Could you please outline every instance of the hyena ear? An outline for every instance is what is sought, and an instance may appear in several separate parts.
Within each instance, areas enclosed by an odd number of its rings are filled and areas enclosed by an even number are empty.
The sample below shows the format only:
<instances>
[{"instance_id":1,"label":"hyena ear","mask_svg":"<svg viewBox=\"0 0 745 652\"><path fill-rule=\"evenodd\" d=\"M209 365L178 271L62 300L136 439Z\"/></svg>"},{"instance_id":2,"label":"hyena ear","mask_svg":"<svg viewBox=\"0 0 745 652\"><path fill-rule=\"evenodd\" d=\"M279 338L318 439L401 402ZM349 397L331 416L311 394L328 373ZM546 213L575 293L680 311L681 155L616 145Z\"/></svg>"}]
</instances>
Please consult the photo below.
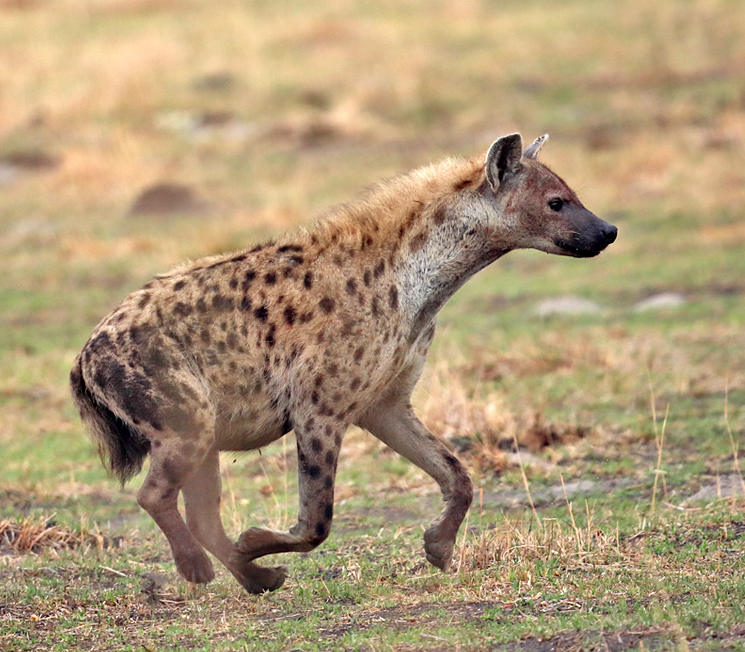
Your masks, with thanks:
<instances>
[{"instance_id":1,"label":"hyena ear","mask_svg":"<svg viewBox=\"0 0 745 652\"><path fill-rule=\"evenodd\" d=\"M529 159L537 159L538 155L549 138L549 134L545 134L539 137L530 145L525 149L523 153L523 157Z\"/></svg>"},{"instance_id":2,"label":"hyena ear","mask_svg":"<svg viewBox=\"0 0 745 652\"><path fill-rule=\"evenodd\" d=\"M485 169L487 179L492 189L495 190L505 177L516 174L521 170L522 142L520 134L515 133L501 138L494 142L489 149L486 156Z\"/></svg>"}]
</instances>

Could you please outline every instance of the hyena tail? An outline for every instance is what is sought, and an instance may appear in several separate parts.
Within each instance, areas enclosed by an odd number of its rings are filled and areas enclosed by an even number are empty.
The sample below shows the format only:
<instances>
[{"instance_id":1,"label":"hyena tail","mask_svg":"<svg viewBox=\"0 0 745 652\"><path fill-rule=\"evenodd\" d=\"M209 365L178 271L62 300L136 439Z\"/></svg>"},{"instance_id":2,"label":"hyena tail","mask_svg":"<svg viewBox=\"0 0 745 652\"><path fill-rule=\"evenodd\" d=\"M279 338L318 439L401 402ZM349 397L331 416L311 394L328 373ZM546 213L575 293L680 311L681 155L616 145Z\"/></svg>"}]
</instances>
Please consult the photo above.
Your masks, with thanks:
<instances>
[{"instance_id":1,"label":"hyena tail","mask_svg":"<svg viewBox=\"0 0 745 652\"><path fill-rule=\"evenodd\" d=\"M99 454L104 465L111 473L119 477L122 485L141 470L145 458L150 450L150 442L141 433L119 418L100 400L90 391L83 377L81 360L78 356L70 374L70 381L73 398L83 422L97 445Z\"/></svg>"}]
</instances>

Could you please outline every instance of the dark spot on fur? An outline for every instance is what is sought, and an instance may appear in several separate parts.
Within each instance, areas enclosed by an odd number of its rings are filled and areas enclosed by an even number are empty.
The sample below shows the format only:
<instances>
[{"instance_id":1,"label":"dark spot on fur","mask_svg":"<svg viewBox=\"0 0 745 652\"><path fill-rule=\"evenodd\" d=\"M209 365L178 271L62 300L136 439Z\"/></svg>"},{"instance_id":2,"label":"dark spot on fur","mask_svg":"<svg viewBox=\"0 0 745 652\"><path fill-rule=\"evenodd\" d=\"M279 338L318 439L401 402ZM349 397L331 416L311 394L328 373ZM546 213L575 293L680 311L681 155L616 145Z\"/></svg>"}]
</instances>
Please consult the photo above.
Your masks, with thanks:
<instances>
[{"instance_id":1,"label":"dark spot on fur","mask_svg":"<svg viewBox=\"0 0 745 652\"><path fill-rule=\"evenodd\" d=\"M186 317L191 314L192 310L192 306L188 305L181 302L177 302L174 306L173 310L173 314L178 317Z\"/></svg>"},{"instance_id":2,"label":"dark spot on fur","mask_svg":"<svg viewBox=\"0 0 745 652\"><path fill-rule=\"evenodd\" d=\"M311 395L311 400L313 404L318 404L319 400L319 395L315 390Z\"/></svg>"},{"instance_id":3,"label":"dark spot on fur","mask_svg":"<svg viewBox=\"0 0 745 652\"><path fill-rule=\"evenodd\" d=\"M355 351L353 355L353 360L354 358L355 363L359 363L362 359L365 350L363 346L359 346Z\"/></svg>"},{"instance_id":4,"label":"dark spot on fur","mask_svg":"<svg viewBox=\"0 0 745 652\"><path fill-rule=\"evenodd\" d=\"M249 289L252 283L256 276L256 272L252 270L245 271L244 279L242 283L242 291L245 292Z\"/></svg>"},{"instance_id":5,"label":"dark spot on fur","mask_svg":"<svg viewBox=\"0 0 745 652\"><path fill-rule=\"evenodd\" d=\"M299 252L303 251L303 247L301 245L289 244L290 245L285 245L278 247L277 252L281 253L290 252Z\"/></svg>"},{"instance_id":6,"label":"dark spot on fur","mask_svg":"<svg viewBox=\"0 0 745 652\"><path fill-rule=\"evenodd\" d=\"M336 456L333 450L329 450L326 454L325 458L325 462L327 466L333 467L336 461Z\"/></svg>"},{"instance_id":7,"label":"dark spot on fur","mask_svg":"<svg viewBox=\"0 0 745 652\"><path fill-rule=\"evenodd\" d=\"M289 261L291 266L297 266L303 263L305 259L301 256L295 255L290 257Z\"/></svg>"},{"instance_id":8,"label":"dark spot on fur","mask_svg":"<svg viewBox=\"0 0 745 652\"><path fill-rule=\"evenodd\" d=\"M250 250L249 249L249 253L256 253L264 249L266 245L262 244L258 245L257 245Z\"/></svg>"},{"instance_id":9,"label":"dark spot on fur","mask_svg":"<svg viewBox=\"0 0 745 652\"><path fill-rule=\"evenodd\" d=\"M438 206L434 213L432 217L433 221L437 226L443 224L446 218L446 210L444 206Z\"/></svg>"},{"instance_id":10,"label":"dark spot on fur","mask_svg":"<svg viewBox=\"0 0 745 652\"><path fill-rule=\"evenodd\" d=\"M265 274L264 279L265 283L268 285L274 285L276 282L276 273L272 272L270 272Z\"/></svg>"},{"instance_id":11,"label":"dark spot on fur","mask_svg":"<svg viewBox=\"0 0 745 652\"><path fill-rule=\"evenodd\" d=\"M180 280L173 285L173 290L177 292L181 290L185 287L186 283L184 280Z\"/></svg>"},{"instance_id":12,"label":"dark spot on fur","mask_svg":"<svg viewBox=\"0 0 745 652\"><path fill-rule=\"evenodd\" d=\"M329 297L324 297L319 301L319 306L323 312L327 314L331 313L334 309L335 303L333 299Z\"/></svg>"},{"instance_id":13,"label":"dark spot on fur","mask_svg":"<svg viewBox=\"0 0 745 652\"><path fill-rule=\"evenodd\" d=\"M327 520L331 520L333 516L333 504L329 503L327 503L324 508L324 518Z\"/></svg>"},{"instance_id":14,"label":"dark spot on fur","mask_svg":"<svg viewBox=\"0 0 745 652\"><path fill-rule=\"evenodd\" d=\"M142 308L146 307L149 302L151 297L150 293L146 292L144 292L140 298L138 304L137 304L139 309L144 309Z\"/></svg>"},{"instance_id":15,"label":"dark spot on fur","mask_svg":"<svg viewBox=\"0 0 745 652\"><path fill-rule=\"evenodd\" d=\"M288 325L293 325L296 319L297 313L296 309L292 306L287 306L284 311L284 316L285 320Z\"/></svg>"},{"instance_id":16,"label":"dark spot on fur","mask_svg":"<svg viewBox=\"0 0 745 652\"><path fill-rule=\"evenodd\" d=\"M318 388L319 388L323 385L324 379L324 378L323 374L318 374L315 379L314 382L314 386Z\"/></svg>"},{"instance_id":17,"label":"dark spot on fur","mask_svg":"<svg viewBox=\"0 0 745 652\"><path fill-rule=\"evenodd\" d=\"M385 271L385 262L386 261L380 260L378 264L376 266L373 271L373 274L376 279L380 277Z\"/></svg>"},{"instance_id":18,"label":"dark spot on fur","mask_svg":"<svg viewBox=\"0 0 745 652\"><path fill-rule=\"evenodd\" d=\"M196 303L196 307L198 311L202 313L206 313L208 309L205 300L204 302L204 298L200 297L197 301Z\"/></svg>"},{"instance_id":19,"label":"dark spot on fur","mask_svg":"<svg viewBox=\"0 0 745 652\"><path fill-rule=\"evenodd\" d=\"M161 417L158 406L151 393L152 384L149 378L142 374L130 371L123 365L113 358L108 356L97 361L94 374L94 382L101 388L105 388L107 393L116 397L116 401L120 407L135 423L147 422L156 430L162 430Z\"/></svg>"},{"instance_id":20,"label":"dark spot on fur","mask_svg":"<svg viewBox=\"0 0 745 652\"><path fill-rule=\"evenodd\" d=\"M226 343L230 348L236 348L238 341L236 335L232 332L231 332L227 334Z\"/></svg>"},{"instance_id":21,"label":"dark spot on fur","mask_svg":"<svg viewBox=\"0 0 745 652\"><path fill-rule=\"evenodd\" d=\"M276 342L275 337L276 328L275 324L271 324L265 338L266 343L270 348L274 347Z\"/></svg>"},{"instance_id":22,"label":"dark spot on fur","mask_svg":"<svg viewBox=\"0 0 745 652\"><path fill-rule=\"evenodd\" d=\"M305 274L303 283L305 288L307 289L311 289L313 284L313 276L311 272L310 271Z\"/></svg>"},{"instance_id":23,"label":"dark spot on fur","mask_svg":"<svg viewBox=\"0 0 745 652\"><path fill-rule=\"evenodd\" d=\"M455 468L460 467L460 463L457 458L452 455L445 455L445 460L450 466Z\"/></svg>"},{"instance_id":24,"label":"dark spot on fur","mask_svg":"<svg viewBox=\"0 0 745 652\"><path fill-rule=\"evenodd\" d=\"M327 490L328 489L332 488L334 484L334 480L332 476L326 476L324 479L324 486Z\"/></svg>"},{"instance_id":25,"label":"dark spot on fur","mask_svg":"<svg viewBox=\"0 0 745 652\"><path fill-rule=\"evenodd\" d=\"M371 281L372 276L370 271L366 269L363 275L363 280L364 284L366 287L370 287Z\"/></svg>"},{"instance_id":26,"label":"dark spot on fur","mask_svg":"<svg viewBox=\"0 0 745 652\"><path fill-rule=\"evenodd\" d=\"M381 313L379 305L379 301L377 296L374 296L371 305L372 316L376 317L380 316Z\"/></svg>"},{"instance_id":27,"label":"dark spot on fur","mask_svg":"<svg viewBox=\"0 0 745 652\"><path fill-rule=\"evenodd\" d=\"M254 315L258 320L262 322L266 322L268 318L268 310L266 306L262 305L254 311Z\"/></svg>"},{"instance_id":28,"label":"dark spot on fur","mask_svg":"<svg viewBox=\"0 0 745 652\"><path fill-rule=\"evenodd\" d=\"M355 280L351 278L347 280L346 287L346 292L351 295L355 294L357 290L357 285Z\"/></svg>"},{"instance_id":29,"label":"dark spot on fur","mask_svg":"<svg viewBox=\"0 0 745 652\"><path fill-rule=\"evenodd\" d=\"M338 373L338 365L335 363L330 363L326 368L330 376L335 377Z\"/></svg>"},{"instance_id":30,"label":"dark spot on fur","mask_svg":"<svg viewBox=\"0 0 745 652\"><path fill-rule=\"evenodd\" d=\"M392 285L389 290L389 302L391 309L396 310L398 306L398 290L396 286Z\"/></svg>"},{"instance_id":31,"label":"dark spot on fur","mask_svg":"<svg viewBox=\"0 0 745 652\"><path fill-rule=\"evenodd\" d=\"M234 304L232 299L221 294L214 294L212 301L213 309L221 311L229 311L234 308Z\"/></svg>"},{"instance_id":32,"label":"dark spot on fur","mask_svg":"<svg viewBox=\"0 0 745 652\"><path fill-rule=\"evenodd\" d=\"M361 384L361 380L359 378L355 377L352 381L350 385L350 390L355 391L359 388Z\"/></svg>"},{"instance_id":33,"label":"dark spot on fur","mask_svg":"<svg viewBox=\"0 0 745 652\"><path fill-rule=\"evenodd\" d=\"M246 296L244 296L241 301L240 308L243 311L248 311L251 309L252 305L252 301L250 297ZM246 335L247 333L243 334Z\"/></svg>"},{"instance_id":34,"label":"dark spot on fur","mask_svg":"<svg viewBox=\"0 0 745 652\"><path fill-rule=\"evenodd\" d=\"M234 277L233 276L229 282L229 287L234 290L237 289L238 285L238 280Z\"/></svg>"},{"instance_id":35,"label":"dark spot on fur","mask_svg":"<svg viewBox=\"0 0 745 652\"><path fill-rule=\"evenodd\" d=\"M413 253L421 249L424 245L426 241L427 235L425 232L420 232L412 238L409 244L409 250Z\"/></svg>"},{"instance_id":36,"label":"dark spot on fur","mask_svg":"<svg viewBox=\"0 0 745 652\"><path fill-rule=\"evenodd\" d=\"M459 192L463 190L470 185L470 179L465 179L458 182L453 185L453 189L455 192Z\"/></svg>"},{"instance_id":37,"label":"dark spot on fur","mask_svg":"<svg viewBox=\"0 0 745 652\"><path fill-rule=\"evenodd\" d=\"M315 478L319 476L321 471L320 467L316 465L312 465L307 468L307 473L311 478Z\"/></svg>"},{"instance_id":38,"label":"dark spot on fur","mask_svg":"<svg viewBox=\"0 0 745 652\"><path fill-rule=\"evenodd\" d=\"M312 320L313 316L313 312L311 311L307 311L300 315L300 323L306 323Z\"/></svg>"},{"instance_id":39,"label":"dark spot on fur","mask_svg":"<svg viewBox=\"0 0 745 652\"><path fill-rule=\"evenodd\" d=\"M322 451L323 449L323 445L320 439L316 437L314 437L311 441L311 447L313 451L317 453Z\"/></svg>"}]
</instances>

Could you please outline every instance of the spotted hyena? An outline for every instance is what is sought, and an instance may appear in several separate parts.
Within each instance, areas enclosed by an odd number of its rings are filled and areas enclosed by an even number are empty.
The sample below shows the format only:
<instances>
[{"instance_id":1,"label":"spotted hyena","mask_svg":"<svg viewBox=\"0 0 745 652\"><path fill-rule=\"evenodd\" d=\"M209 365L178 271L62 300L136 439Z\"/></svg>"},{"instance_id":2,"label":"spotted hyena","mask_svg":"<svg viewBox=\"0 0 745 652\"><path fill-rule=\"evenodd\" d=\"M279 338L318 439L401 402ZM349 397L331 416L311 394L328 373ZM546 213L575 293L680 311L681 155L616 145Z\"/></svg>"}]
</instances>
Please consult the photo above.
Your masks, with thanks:
<instances>
[{"instance_id":1,"label":"spotted hyena","mask_svg":"<svg viewBox=\"0 0 745 652\"><path fill-rule=\"evenodd\" d=\"M250 593L279 588L287 570L256 565L255 559L273 553L310 551L328 537L332 520L335 471L344 433L352 423L364 428L436 479L446 504L441 515L423 534L427 561L444 570L449 568L457 532L473 497L469 474L453 454L418 420L409 402L435 332L436 314L452 294L474 274L513 249L528 248L575 257L595 256L616 239L617 229L589 212L563 180L536 159L545 135L523 151L518 133L497 139L484 158L448 159L379 184L353 202L335 209L311 229L242 251L198 260L157 278L133 293L98 325L74 363L70 378L75 401L110 470L125 482L139 471L148 452L152 462L137 499L167 536L179 572L190 582L208 583L215 574L205 549L218 558ZM234 543L226 536L220 517L221 486L218 451L247 451L265 446L293 429L297 439L300 505L297 524L285 532L251 527ZM185 522L177 507L178 491L183 492Z\"/></svg>"}]
</instances>

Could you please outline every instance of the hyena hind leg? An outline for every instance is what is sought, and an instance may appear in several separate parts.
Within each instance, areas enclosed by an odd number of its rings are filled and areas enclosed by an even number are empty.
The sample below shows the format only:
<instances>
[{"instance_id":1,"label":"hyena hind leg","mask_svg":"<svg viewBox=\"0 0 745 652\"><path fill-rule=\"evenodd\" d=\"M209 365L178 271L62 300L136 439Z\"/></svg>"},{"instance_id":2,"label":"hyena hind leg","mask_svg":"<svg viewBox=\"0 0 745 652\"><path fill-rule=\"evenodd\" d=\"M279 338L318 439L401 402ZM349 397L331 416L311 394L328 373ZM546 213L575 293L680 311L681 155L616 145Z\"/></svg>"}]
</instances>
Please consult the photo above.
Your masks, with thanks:
<instances>
[{"instance_id":1,"label":"hyena hind leg","mask_svg":"<svg viewBox=\"0 0 745 652\"><path fill-rule=\"evenodd\" d=\"M187 480L182 489L187 524L192 533L204 547L218 559L249 592L256 593L279 588L287 576L284 567L264 568L244 560L238 561L232 558L234 544L226 535L220 513L221 493L221 481L219 463L219 452L214 448L207 455L195 473Z\"/></svg>"},{"instance_id":2,"label":"hyena hind leg","mask_svg":"<svg viewBox=\"0 0 745 652\"><path fill-rule=\"evenodd\" d=\"M181 434L167 428L163 430L144 433L151 441L151 462L149 472L137 495L138 503L153 519L165 535L170 545L178 572L188 581L194 583L207 583L214 578L213 566L202 545L187 526L178 510L178 494L189 478L202 464L207 448L194 438L185 443Z\"/></svg>"}]
</instances>

